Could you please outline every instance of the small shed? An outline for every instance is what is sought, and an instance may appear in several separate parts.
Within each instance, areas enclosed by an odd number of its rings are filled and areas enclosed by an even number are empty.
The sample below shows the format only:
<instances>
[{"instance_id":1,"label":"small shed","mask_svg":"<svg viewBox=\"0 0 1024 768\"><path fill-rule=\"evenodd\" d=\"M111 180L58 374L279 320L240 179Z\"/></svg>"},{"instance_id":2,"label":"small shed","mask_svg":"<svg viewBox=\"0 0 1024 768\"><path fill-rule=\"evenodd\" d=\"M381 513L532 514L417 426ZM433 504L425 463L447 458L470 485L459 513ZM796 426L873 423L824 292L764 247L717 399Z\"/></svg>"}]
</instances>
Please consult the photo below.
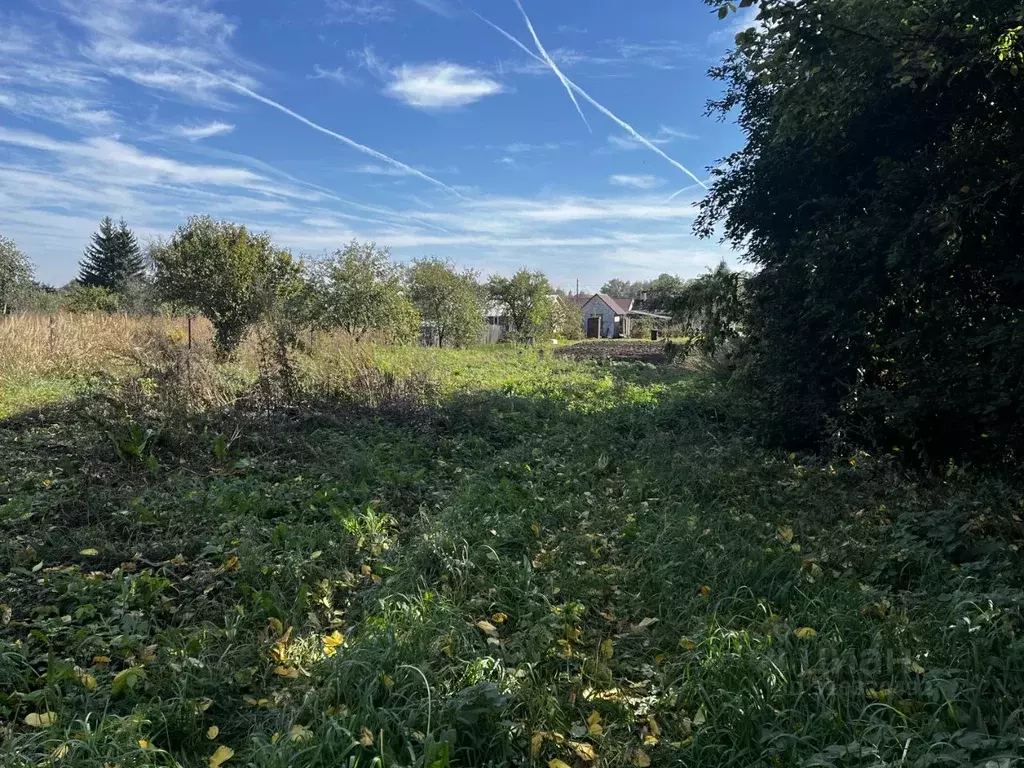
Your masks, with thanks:
<instances>
[{"instance_id":1,"label":"small shed","mask_svg":"<svg viewBox=\"0 0 1024 768\"><path fill-rule=\"evenodd\" d=\"M597 292L582 304L583 330L585 338L620 338L629 337L630 331L630 314L633 308L634 300L630 298L617 298Z\"/></svg>"}]
</instances>

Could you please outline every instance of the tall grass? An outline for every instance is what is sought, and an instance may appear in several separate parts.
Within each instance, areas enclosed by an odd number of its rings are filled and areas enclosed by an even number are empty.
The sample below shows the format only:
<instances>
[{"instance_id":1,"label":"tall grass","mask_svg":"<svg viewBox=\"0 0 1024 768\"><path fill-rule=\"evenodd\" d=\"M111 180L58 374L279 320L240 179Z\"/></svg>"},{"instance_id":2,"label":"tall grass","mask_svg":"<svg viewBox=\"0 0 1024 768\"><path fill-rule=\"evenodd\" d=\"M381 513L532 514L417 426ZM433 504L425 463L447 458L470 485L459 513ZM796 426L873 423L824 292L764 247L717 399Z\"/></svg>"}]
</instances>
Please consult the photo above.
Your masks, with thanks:
<instances>
[{"instance_id":1,"label":"tall grass","mask_svg":"<svg viewBox=\"0 0 1024 768\"><path fill-rule=\"evenodd\" d=\"M143 317L97 313L72 314L68 313L20 314L0 318L0 379L12 379L24 377L65 377L86 376L123 364L130 359L148 337L158 333L182 340L187 339L187 319L183 317ZM212 337L212 329L207 321L197 317L193 322L193 338L196 343L208 343Z\"/></svg>"}]
</instances>

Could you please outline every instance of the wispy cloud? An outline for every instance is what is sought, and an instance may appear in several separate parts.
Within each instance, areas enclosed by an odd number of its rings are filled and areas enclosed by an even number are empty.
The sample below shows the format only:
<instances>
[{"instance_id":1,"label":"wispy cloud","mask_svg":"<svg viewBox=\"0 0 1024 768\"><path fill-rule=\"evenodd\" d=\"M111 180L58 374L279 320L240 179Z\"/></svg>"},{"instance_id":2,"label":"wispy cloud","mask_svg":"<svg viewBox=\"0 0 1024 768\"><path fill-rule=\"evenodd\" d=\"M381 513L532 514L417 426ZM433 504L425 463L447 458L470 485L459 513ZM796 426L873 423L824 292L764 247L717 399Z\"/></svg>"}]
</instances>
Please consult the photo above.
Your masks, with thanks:
<instances>
[{"instance_id":1,"label":"wispy cloud","mask_svg":"<svg viewBox=\"0 0 1024 768\"><path fill-rule=\"evenodd\" d=\"M594 99L584 90L563 75L561 79L589 103L626 131L632 137L673 165L706 189L706 185L691 171L660 149L646 138L640 134L630 125ZM483 21L515 44L522 50L535 59L541 58L528 49L522 42L500 27L481 16L476 14Z\"/></svg>"},{"instance_id":2,"label":"wispy cloud","mask_svg":"<svg viewBox=\"0 0 1024 768\"><path fill-rule=\"evenodd\" d=\"M219 135L224 135L230 133L234 130L235 126L231 124L218 121L202 124L182 125L174 127L170 133L190 140L197 141Z\"/></svg>"},{"instance_id":3,"label":"wispy cloud","mask_svg":"<svg viewBox=\"0 0 1024 768\"><path fill-rule=\"evenodd\" d=\"M662 125L657 132L646 137L648 142L660 146L666 145L678 140L691 140L699 137L681 130ZM628 151L646 148L646 144L632 135L628 134L614 134L607 137L608 144L613 148Z\"/></svg>"},{"instance_id":4,"label":"wispy cloud","mask_svg":"<svg viewBox=\"0 0 1024 768\"><path fill-rule=\"evenodd\" d=\"M393 177L403 177L411 175L400 168L389 166L374 164L364 164L352 169L352 172L362 174Z\"/></svg>"},{"instance_id":5,"label":"wispy cloud","mask_svg":"<svg viewBox=\"0 0 1024 768\"><path fill-rule=\"evenodd\" d=\"M325 21L329 23L344 24L350 23L363 25L389 21L395 17L396 13L394 6L385 0L326 0L326 14Z\"/></svg>"},{"instance_id":6,"label":"wispy cloud","mask_svg":"<svg viewBox=\"0 0 1024 768\"><path fill-rule=\"evenodd\" d=\"M569 143L567 142L527 143L525 142L516 142L498 148L503 149L506 153L517 154L539 152L556 151Z\"/></svg>"},{"instance_id":7,"label":"wispy cloud","mask_svg":"<svg viewBox=\"0 0 1024 768\"><path fill-rule=\"evenodd\" d=\"M651 175L615 174L609 177L609 182L613 185L648 190L661 186L665 183L664 179Z\"/></svg>"},{"instance_id":8,"label":"wispy cloud","mask_svg":"<svg viewBox=\"0 0 1024 768\"><path fill-rule=\"evenodd\" d=\"M541 42L525 10L519 0L514 0L515 4L520 11L537 48L541 58L545 61L559 79L570 98L576 110L586 126L592 132L590 125L582 111L570 85L568 80L556 64L549 55Z\"/></svg>"},{"instance_id":9,"label":"wispy cloud","mask_svg":"<svg viewBox=\"0 0 1024 768\"><path fill-rule=\"evenodd\" d=\"M319 132L329 136L367 155L394 167L399 168L409 173L433 184L457 196L461 196L456 190L437 179L430 176L394 158L317 123L278 102L268 98L241 84L224 77L211 73L198 67L190 67L205 75L216 78L232 89L238 92L275 109Z\"/></svg>"},{"instance_id":10,"label":"wispy cloud","mask_svg":"<svg viewBox=\"0 0 1024 768\"><path fill-rule=\"evenodd\" d=\"M466 106L487 97L503 92L503 86L479 70L446 62L418 65L403 65L392 71L391 82L385 87L385 93L411 106L426 109L440 109Z\"/></svg>"},{"instance_id":11,"label":"wispy cloud","mask_svg":"<svg viewBox=\"0 0 1024 768\"><path fill-rule=\"evenodd\" d=\"M360 81L357 77L345 71L340 67L328 70L323 68L318 64L314 66L314 74L308 75L308 79L327 79L345 86L357 85Z\"/></svg>"},{"instance_id":12,"label":"wispy cloud","mask_svg":"<svg viewBox=\"0 0 1024 768\"><path fill-rule=\"evenodd\" d=\"M96 101L50 93L36 93L21 91L0 91L0 107L20 116L40 119L76 128L108 128L118 122L117 116Z\"/></svg>"},{"instance_id":13,"label":"wispy cloud","mask_svg":"<svg viewBox=\"0 0 1024 768\"><path fill-rule=\"evenodd\" d=\"M455 16L455 11L452 5L445 0L412 0L418 5L436 14L449 18Z\"/></svg>"}]
</instances>

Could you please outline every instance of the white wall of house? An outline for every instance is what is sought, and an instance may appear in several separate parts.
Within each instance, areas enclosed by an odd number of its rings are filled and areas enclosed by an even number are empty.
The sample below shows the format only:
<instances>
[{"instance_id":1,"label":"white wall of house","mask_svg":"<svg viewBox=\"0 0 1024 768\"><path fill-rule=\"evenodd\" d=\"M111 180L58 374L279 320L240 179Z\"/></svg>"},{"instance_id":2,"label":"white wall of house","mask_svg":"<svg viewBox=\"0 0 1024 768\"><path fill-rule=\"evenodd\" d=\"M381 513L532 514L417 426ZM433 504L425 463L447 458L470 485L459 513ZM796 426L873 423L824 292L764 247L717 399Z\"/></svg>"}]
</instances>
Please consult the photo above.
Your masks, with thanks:
<instances>
[{"instance_id":1,"label":"white wall of house","mask_svg":"<svg viewBox=\"0 0 1024 768\"><path fill-rule=\"evenodd\" d=\"M595 295L582 307L583 321L583 330L586 335L588 317L598 316L602 316L601 327L601 338L613 338L617 325L613 319L618 316L615 310L611 307L600 297Z\"/></svg>"}]
</instances>

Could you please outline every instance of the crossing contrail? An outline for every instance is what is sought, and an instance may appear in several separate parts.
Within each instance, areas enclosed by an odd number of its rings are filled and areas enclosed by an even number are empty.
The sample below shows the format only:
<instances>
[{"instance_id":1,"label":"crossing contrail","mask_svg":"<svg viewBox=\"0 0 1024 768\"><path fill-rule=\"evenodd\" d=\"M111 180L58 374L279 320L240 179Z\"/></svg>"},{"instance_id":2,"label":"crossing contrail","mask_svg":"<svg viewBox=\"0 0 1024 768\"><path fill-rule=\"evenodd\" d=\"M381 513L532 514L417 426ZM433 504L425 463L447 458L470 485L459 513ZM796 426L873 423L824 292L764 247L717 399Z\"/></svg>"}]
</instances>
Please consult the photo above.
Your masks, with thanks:
<instances>
[{"instance_id":1,"label":"crossing contrail","mask_svg":"<svg viewBox=\"0 0 1024 768\"><path fill-rule=\"evenodd\" d=\"M566 84L589 103L612 120L631 135L637 141L655 153L686 174L707 191L707 185L687 168L667 154L643 136L630 125L594 99L585 91L566 76L562 75ZM547 65L548 63L515 37L499 26L490 21L475 11L470 11L482 21L512 42L536 61Z\"/></svg>"},{"instance_id":2,"label":"crossing contrail","mask_svg":"<svg viewBox=\"0 0 1024 768\"><path fill-rule=\"evenodd\" d=\"M592 129L581 109L579 104L569 84L568 80L549 55L539 39L531 22L519 0L514 0L515 3L522 15L537 47L544 61L553 71L559 79L573 103L578 113L590 132L592 133Z\"/></svg>"}]
</instances>

